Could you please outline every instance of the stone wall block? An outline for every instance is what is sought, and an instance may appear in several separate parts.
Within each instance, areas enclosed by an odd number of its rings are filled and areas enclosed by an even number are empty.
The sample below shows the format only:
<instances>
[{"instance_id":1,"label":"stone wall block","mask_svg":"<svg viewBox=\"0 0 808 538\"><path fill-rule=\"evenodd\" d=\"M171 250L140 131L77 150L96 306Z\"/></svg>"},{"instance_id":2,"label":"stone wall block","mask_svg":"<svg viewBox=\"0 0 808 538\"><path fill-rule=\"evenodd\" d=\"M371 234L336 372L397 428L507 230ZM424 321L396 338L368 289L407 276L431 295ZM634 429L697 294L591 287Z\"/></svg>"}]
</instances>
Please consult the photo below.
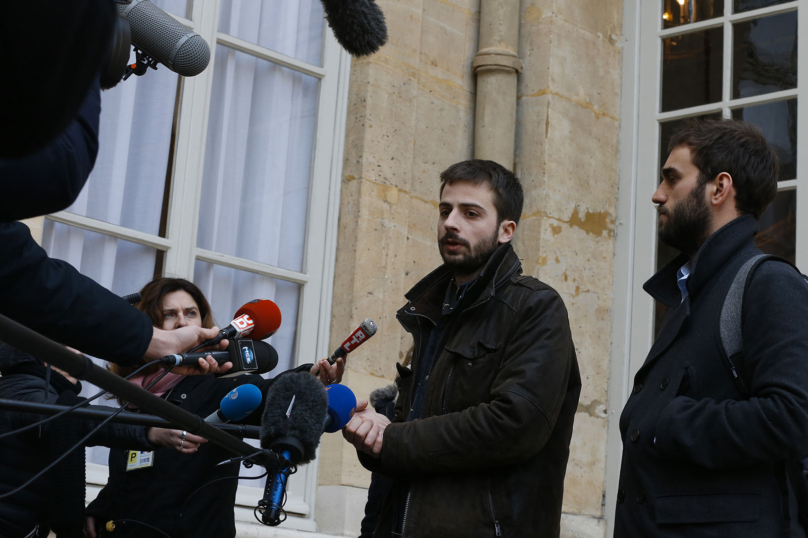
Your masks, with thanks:
<instances>
[{"instance_id":1,"label":"stone wall block","mask_svg":"<svg viewBox=\"0 0 808 538\"><path fill-rule=\"evenodd\" d=\"M583 29L612 43L619 42L619 37L622 32L622 0L600 0L596 2L589 0L554 0L553 11L555 16ZM619 72L619 64L615 71Z\"/></svg>"},{"instance_id":2,"label":"stone wall block","mask_svg":"<svg viewBox=\"0 0 808 538\"><path fill-rule=\"evenodd\" d=\"M514 249L521 261L524 274L533 276L539 279L541 264L541 245L543 218L540 217L522 218L518 225L514 239L512 242Z\"/></svg>"},{"instance_id":3,"label":"stone wall block","mask_svg":"<svg viewBox=\"0 0 808 538\"><path fill-rule=\"evenodd\" d=\"M539 278L557 290L563 299L567 308L582 379L581 404L588 406L596 402L595 406L607 401L609 370L607 358L610 352L610 340L613 270L611 261L613 254L613 239L607 235L596 236L576 226L547 217L543 220Z\"/></svg>"},{"instance_id":4,"label":"stone wall block","mask_svg":"<svg viewBox=\"0 0 808 538\"><path fill-rule=\"evenodd\" d=\"M530 6L527 10L523 9L520 26L519 55L524 63L524 70L518 77L518 83L517 90L519 99L529 96L536 97L547 94L550 85L551 67L554 43L553 23L554 19L549 17L530 18L530 9L539 10L537 6ZM522 115L516 117L521 119Z\"/></svg>"},{"instance_id":5,"label":"stone wall block","mask_svg":"<svg viewBox=\"0 0 808 538\"><path fill-rule=\"evenodd\" d=\"M466 71L471 63L471 58L466 57L467 44L468 40L467 31L467 23L468 11L439 0L424 0L420 50L420 69L425 73L441 79L450 81L462 87L465 80Z\"/></svg>"},{"instance_id":6,"label":"stone wall block","mask_svg":"<svg viewBox=\"0 0 808 538\"><path fill-rule=\"evenodd\" d=\"M378 0L377 3L384 13L388 34L388 43L373 58L383 55L388 56L398 61L405 63L414 68L418 68L419 62L422 18L424 0Z\"/></svg>"},{"instance_id":7,"label":"stone wall block","mask_svg":"<svg viewBox=\"0 0 808 538\"><path fill-rule=\"evenodd\" d=\"M547 139L549 127L548 118L550 99L547 95L536 97L523 96L517 100L517 117L521 119L517 123L515 158L516 166L516 174L521 180L525 197L522 214L523 218L541 217L544 208L545 184L549 179L546 173L546 164L548 144Z\"/></svg>"},{"instance_id":8,"label":"stone wall block","mask_svg":"<svg viewBox=\"0 0 808 538\"><path fill-rule=\"evenodd\" d=\"M602 516L602 494L605 475L605 453L607 429L607 420L603 418L580 411L576 414L570 450L570 458L566 473L563 512L567 513L582 514L598 517Z\"/></svg>"},{"instance_id":9,"label":"stone wall block","mask_svg":"<svg viewBox=\"0 0 808 538\"><path fill-rule=\"evenodd\" d=\"M561 531L560 538L605 538L606 532L606 527L604 519L585 516L568 514L562 514L561 523Z\"/></svg>"},{"instance_id":10,"label":"stone wall block","mask_svg":"<svg viewBox=\"0 0 808 538\"><path fill-rule=\"evenodd\" d=\"M613 220L616 209L617 181L618 122L605 117L597 118L593 112L565 98L553 95L549 99L547 147L547 176L544 212L562 218L571 215L575 207L583 207L598 220ZM580 218L587 219L585 212Z\"/></svg>"},{"instance_id":11,"label":"stone wall block","mask_svg":"<svg viewBox=\"0 0 808 538\"><path fill-rule=\"evenodd\" d=\"M621 64L621 47L586 31L575 25L561 20L556 20L552 27L552 52L549 89L555 94L561 95L584 107L590 108L595 114L601 116L606 115L614 121L619 117L621 76L619 68Z\"/></svg>"}]
</instances>

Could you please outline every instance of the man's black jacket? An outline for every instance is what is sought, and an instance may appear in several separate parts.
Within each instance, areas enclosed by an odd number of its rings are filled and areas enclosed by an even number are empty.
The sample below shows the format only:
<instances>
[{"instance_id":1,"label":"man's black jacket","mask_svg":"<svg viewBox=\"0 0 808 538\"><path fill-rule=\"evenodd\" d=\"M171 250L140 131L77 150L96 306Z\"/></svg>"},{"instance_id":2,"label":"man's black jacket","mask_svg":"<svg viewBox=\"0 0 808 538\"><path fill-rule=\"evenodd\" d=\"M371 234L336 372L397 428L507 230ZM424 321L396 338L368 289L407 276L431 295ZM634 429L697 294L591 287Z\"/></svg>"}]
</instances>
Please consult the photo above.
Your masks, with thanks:
<instances>
[{"instance_id":1,"label":"man's black jacket","mask_svg":"<svg viewBox=\"0 0 808 538\"><path fill-rule=\"evenodd\" d=\"M689 295L682 303L675 272L688 260L681 255L650 279L644 289L656 299L672 308L643 366L636 374L634 388L619 420L623 449L615 522L615 538L709 536L741 538L786 536L785 477L781 462L808 453L808 286L790 265L770 260L759 267L748 285L743 309L743 376L753 396L745 400L735 384L723 356L719 334L719 313L733 278L745 261L760 252L752 242L759 227L751 216L741 216L712 235L697 253L687 283Z\"/></svg>"},{"instance_id":2,"label":"man's black jacket","mask_svg":"<svg viewBox=\"0 0 808 538\"><path fill-rule=\"evenodd\" d=\"M404 538L523 536L546 538L559 536L563 485L581 382L565 305L555 290L533 278L521 275L521 263L508 243L494 253L444 332L430 377L421 419L405 422L413 397L412 382L426 344L425 332L441 314L443 299L453 273L443 265L425 278L406 294L408 302L398 313L398 319L414 339L412 371L399 366L399 392L394 422L385 429L380 461L360 453L360 459L367 469L394 477L393 487L380 516L374 536L388 538L397 520L402 518ZM401 496L403 487L407 498L405 513L397 513L392 499Z\"/></svg>"}]
</instances>

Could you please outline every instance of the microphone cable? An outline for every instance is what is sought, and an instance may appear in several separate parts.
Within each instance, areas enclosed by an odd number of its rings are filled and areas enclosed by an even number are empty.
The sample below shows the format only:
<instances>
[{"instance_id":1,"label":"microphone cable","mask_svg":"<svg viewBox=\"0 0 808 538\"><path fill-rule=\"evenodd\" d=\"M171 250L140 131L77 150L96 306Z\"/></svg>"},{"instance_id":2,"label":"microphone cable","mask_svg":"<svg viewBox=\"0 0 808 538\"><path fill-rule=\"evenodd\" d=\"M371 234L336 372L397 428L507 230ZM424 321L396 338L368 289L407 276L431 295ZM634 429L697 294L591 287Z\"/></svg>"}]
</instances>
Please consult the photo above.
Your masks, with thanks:
<instances>
[{"instance_id":1,"label":"microphone cable","mask_svg":"<svg viewBox=\"0 0 808 538\"><path fill-rule=\"evenodd\" d=\"M70 453L79 447L83 447L85 442L116 416L125 409L129 402L126 402L100 423L86 435L71 447L65 451L65 453L51 463L23 484L11 491L0 495L0 500L10 496L20 491L32 483L53 468L65 458ZM166 375L173 368L169 367L144 389L150 388ZM16 433L23 430L21 429L8 433ZM55 418L59 415L55 415L49 419Z\"/></svg>"},{"instance_id":2,"label":"microphone cable","mask_svg":"<svg viewBox=\"0 0 808 538\"><path fill-rule=\"evenodd\" d=\"M104 390L56 414L18 429L0 434L0 439L30 430L48 423L68 413L86 405L107 393L108 392ZM124 378L129 379L139 373L147 367L152 365L152 361L145 364ZM46 378L49 383L50 365L46 373ZM162 378L166 374L162 374L155 382ZM171 370L167 369L166 373Z\"/></svg>"}]
</instances>

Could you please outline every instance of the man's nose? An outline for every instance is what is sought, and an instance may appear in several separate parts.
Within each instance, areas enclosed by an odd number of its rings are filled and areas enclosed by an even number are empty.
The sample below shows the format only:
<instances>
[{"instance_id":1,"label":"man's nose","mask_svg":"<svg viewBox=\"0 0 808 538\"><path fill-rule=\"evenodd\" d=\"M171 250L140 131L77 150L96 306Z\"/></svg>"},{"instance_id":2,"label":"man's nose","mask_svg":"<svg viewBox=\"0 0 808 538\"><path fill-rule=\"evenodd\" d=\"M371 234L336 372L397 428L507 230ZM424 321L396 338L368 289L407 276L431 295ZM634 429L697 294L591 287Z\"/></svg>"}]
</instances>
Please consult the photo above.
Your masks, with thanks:
<instances>
[{"instance_id":1,"label":"man's nose","mask_svg":"<svg viewBox=\"0 0 808 538\"><path fill-rule=\"evenodd\" d=\"M447 230L458 231L459 218L457 214L457 211L453 210L449 214L444 222L444 226Z\"/></svg>"},{"instance_id":2,"label":"man's nose","mask_svg":"<svg viewBox=\"0 0 808 538\"><path fill-rule=\"evenodd\" d=\"M656 204L660 204L661 205L667 203L667 196L663 189L663 185L660 185L653 195L652 198L652 202Z\"/></svg>"}]
</instances>

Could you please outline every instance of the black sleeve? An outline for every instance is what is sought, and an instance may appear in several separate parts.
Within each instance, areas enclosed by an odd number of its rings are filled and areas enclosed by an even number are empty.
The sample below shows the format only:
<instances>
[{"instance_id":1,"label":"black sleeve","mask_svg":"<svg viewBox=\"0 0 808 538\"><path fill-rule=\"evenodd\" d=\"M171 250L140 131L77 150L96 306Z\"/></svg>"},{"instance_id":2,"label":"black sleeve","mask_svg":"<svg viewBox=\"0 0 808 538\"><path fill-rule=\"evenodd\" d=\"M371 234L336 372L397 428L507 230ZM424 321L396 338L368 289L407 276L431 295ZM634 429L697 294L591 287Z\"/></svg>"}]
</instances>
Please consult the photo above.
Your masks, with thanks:
<instances>
[{"instance_id":1,"label":"black sleeve","mask_svg":"<svg viewBox=\"0 0 808 538\"><path fill-rule=\"evenodd\" d=\"M95 80L76 117L58 137L42 149L22 158L0 159L0 184L4 193L0 200L0 221L8 222L56 212L67 208L75 201L86 182L95 163L99 144L98 139L101 104L99 82Z\"/></svg>"},{"instance_id":2,"label":"black sleeve","mask_svg":"<svg viewBox=\"0 0 808 538\"><path fill-rule=\"evenodd\" d=\"M745 466L767 461L780 461L801 456L808 452L808 378L804 374L808 365L808 333L805 329L805 321L808 317L808 286L793 268L782 263L764 263L756 270L744 297L743 318L743 359L750 383L751 398L742 401L704 399L698 401L682 396L673 399L659 417L655 447L662 456L695 463L706 468L728 468Z\"/></svg>"},{"instance_id":3,"label":"black sleeve","mask_svg":"<svg viewBox=\"0 0 808 538\"><path fill-rule=\"evenodd\" d=\"M101 429L88 439L85 446L102 446L127 450L131 450L150 451L156 449L148 440L146 427L111 422L104 425ZM98 426L100 422L83 420L81 424L82 428L82 437Z\"/></svg>"},{"instance_id":4,"label":"black sleeve","mask_svg":"<svg viewBox=\"0 0 808 538\"><path fill-rule=\"evenodd\" d=\"M91 279L82 275L68 263L49 258L44 250L33 239L26 225L19 223L0 223L0 312L60 343L68 345L87 353L123 365L133 365L139 363L145 353L152 338L153 328L147 316Z\"/></svg>"}]
</instances>

